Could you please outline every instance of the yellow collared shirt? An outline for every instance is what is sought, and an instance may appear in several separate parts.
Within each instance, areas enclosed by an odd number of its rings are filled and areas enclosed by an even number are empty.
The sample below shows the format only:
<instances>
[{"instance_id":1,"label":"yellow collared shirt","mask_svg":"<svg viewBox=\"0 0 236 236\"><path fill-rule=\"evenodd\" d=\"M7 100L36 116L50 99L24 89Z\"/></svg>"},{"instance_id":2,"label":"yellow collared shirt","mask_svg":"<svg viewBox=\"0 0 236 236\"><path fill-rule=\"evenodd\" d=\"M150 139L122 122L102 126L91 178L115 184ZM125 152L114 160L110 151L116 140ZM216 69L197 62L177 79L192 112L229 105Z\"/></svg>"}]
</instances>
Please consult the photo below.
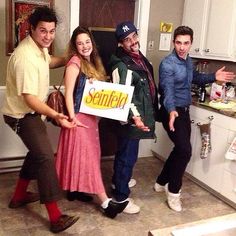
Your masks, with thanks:
<instances>
[{"instance_id":1,"label":"yellow collared shirt","mask_svg":"<svg viewBox=\"0 0 236 236\"><path fill-rule=\"evenodd\" d=\"M47 49L40 50L39 48L30 36L27 36L19 45L14 51L11 56L8 62L6 80L6 92L2 109L2 113L9 116L16 118L22 118L25 114L34 112L32 109L28 107L23 98L22 94L24 93L34 95L38 97L40 101L45 101L48 93L49 87L49 64L51 60Z\"/></svg>"}]
</instances>

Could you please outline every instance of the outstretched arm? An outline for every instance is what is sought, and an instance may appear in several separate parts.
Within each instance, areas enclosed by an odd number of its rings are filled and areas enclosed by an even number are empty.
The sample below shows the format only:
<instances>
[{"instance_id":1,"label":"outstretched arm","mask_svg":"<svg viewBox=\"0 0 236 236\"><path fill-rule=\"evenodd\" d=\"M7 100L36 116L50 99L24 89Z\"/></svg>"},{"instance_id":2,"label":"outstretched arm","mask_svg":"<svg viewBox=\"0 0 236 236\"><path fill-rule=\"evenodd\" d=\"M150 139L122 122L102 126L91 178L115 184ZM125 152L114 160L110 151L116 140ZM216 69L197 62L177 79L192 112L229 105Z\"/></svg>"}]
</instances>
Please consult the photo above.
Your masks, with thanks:
<instances>
[{"instance_id":1,"label":"outstretched arm","mask_svg":"<svg viewBox=\"0 0 236 236\"><path fill-rule=\"evenodd\" d=\"M40 114L42 114L50 117L56 120L57 123L66 128L73 128L74 126L75 125L68 121L68 117L66 115L57 112L51 108L46 104L38 99L36 96L29 94L22 94L27 105L33 110Z\"/></svg>"},{"instance_id":2,"label":"outstretched arm","mask_svg":"<svg viewBox=\"0 0 236 236\"><path fill-rule=\"evenodd\" d=\"M50 69L52 69L64 66L66 62L66 58L65 57L51 56L51 61L49 65L50 67Z\"/></svg>"},{"instance_id":3,"label":"outstretched arm","mask_svg":"<svg viewBox=\"0 0 236 236\"><path fill-rule=\"evenodd\" d=\"M234 79L236 75L235 74L234 72L226 71L225 70L225 66L223 66L223 67L217 70L215 74L216 80L222 82L229 82Z\"/></svg>"}]
</instances>

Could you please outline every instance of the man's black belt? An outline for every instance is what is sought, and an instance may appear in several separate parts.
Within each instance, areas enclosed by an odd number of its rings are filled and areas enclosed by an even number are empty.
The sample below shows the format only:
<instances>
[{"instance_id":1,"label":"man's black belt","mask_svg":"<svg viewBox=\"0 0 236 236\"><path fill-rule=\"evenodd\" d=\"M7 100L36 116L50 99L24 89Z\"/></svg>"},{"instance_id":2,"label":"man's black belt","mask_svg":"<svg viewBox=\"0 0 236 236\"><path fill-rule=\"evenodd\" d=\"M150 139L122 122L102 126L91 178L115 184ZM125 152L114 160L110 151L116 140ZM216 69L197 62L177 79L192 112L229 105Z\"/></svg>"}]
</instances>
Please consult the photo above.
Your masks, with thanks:
<instances>
[{"instance_id":1,"label":"man's black belt","mask_svg":"<svg viewBox=\"0 0 236 236\"><path fill-rule=\"evenodd\" d=\"M189 106L185 106L187 107L176 107L176 110L179 111L185 112L189 111Z\"/></svg>"}]
</instances>

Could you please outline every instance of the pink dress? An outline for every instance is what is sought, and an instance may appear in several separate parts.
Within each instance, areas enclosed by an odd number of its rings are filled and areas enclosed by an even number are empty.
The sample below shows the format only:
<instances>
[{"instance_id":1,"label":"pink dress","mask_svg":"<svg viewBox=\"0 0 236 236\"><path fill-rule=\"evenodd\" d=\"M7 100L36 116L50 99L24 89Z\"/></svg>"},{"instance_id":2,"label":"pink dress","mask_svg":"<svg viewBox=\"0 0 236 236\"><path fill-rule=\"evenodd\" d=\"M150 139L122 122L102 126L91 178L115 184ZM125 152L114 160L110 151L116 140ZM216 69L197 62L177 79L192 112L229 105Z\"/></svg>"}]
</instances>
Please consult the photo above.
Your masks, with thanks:
<instances>
[{"instance_id":1,"label":"pink dress","mask_svg":"<svg viewBox=\"0 0 236 236\"><path fill-rule=\"evenodd\" d=\"M62 128L61 130L56 158L56 168L60 184L63 190L77 191L89 193L94 194L104 193L105 191L102 179L100 163L101 159L100 143L99 138L98 126L98 122L96 117L91 115L81 113L77 113L76 116L77 119L84 124L90 128L78 127L70 129Z\"/></svg>"}]
</instances>

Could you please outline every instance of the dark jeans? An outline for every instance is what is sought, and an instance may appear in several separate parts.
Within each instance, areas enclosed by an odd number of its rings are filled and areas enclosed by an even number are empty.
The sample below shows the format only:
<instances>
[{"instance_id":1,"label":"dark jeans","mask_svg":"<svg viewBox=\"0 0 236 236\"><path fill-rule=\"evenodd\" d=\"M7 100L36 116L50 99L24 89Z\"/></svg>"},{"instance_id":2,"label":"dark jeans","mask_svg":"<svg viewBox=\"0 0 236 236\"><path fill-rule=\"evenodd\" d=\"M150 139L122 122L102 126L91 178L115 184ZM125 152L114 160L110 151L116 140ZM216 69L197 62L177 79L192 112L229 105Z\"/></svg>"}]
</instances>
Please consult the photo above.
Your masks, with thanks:
<instances>
[{"instance_id":1,"label":"dark jeans","mask_svg":"<svg viewBox=\"0 0 236 236\"><path fill-rule=\"evenodd\" d=\"M162 110L162 123L169 137L174 144L174 147L168 158L165 163L161 173L157 179L157 183L164 185L168 182L168 187L169 191L173 193L177 193L180 191L182 184L182 179L186 168L189 161L190 161L192 149L190 141L191 129L191 123L189 113L189 108L176 108L179 115L175 120L174 124L175 132L169 130L169 116L168 111Z\"/></svg>"},{"instance_id":2,"label":"dark jeans","mask_svg":"<svg viewBox=\"0 0 236 236\"><path fill-rule=\"evenodd\" d=\"M41 119L40 115L36 114L28 114L23 118L17 119L4 115L4 119L7 124L17 133L25 145L29 150L27 154L20 172L20 178L26 179L30 180L35 179L37 180L40 197L40 202L45 203L58 200L61 194L61 189L60 189L55 168L54 155L46 129L46 125L44 123Z\"/></svg>"},{"instance_id":3,"label":"dark jeans","mask_svg":"<svg viewBox=\"0 0 236 236\"><path fill-rule=\"evenodd\" d=\"M122 201L128 198L130 191L128 184L132 176L133 168L137 160L138 155L139 143L139 139L132 139L121 137L119 137L118 140L117 147L118 151L116 152L114 164L114 172L112 180L113 184L115 185L114 196L117 201Z\"/></svg>"}]
</instances>

